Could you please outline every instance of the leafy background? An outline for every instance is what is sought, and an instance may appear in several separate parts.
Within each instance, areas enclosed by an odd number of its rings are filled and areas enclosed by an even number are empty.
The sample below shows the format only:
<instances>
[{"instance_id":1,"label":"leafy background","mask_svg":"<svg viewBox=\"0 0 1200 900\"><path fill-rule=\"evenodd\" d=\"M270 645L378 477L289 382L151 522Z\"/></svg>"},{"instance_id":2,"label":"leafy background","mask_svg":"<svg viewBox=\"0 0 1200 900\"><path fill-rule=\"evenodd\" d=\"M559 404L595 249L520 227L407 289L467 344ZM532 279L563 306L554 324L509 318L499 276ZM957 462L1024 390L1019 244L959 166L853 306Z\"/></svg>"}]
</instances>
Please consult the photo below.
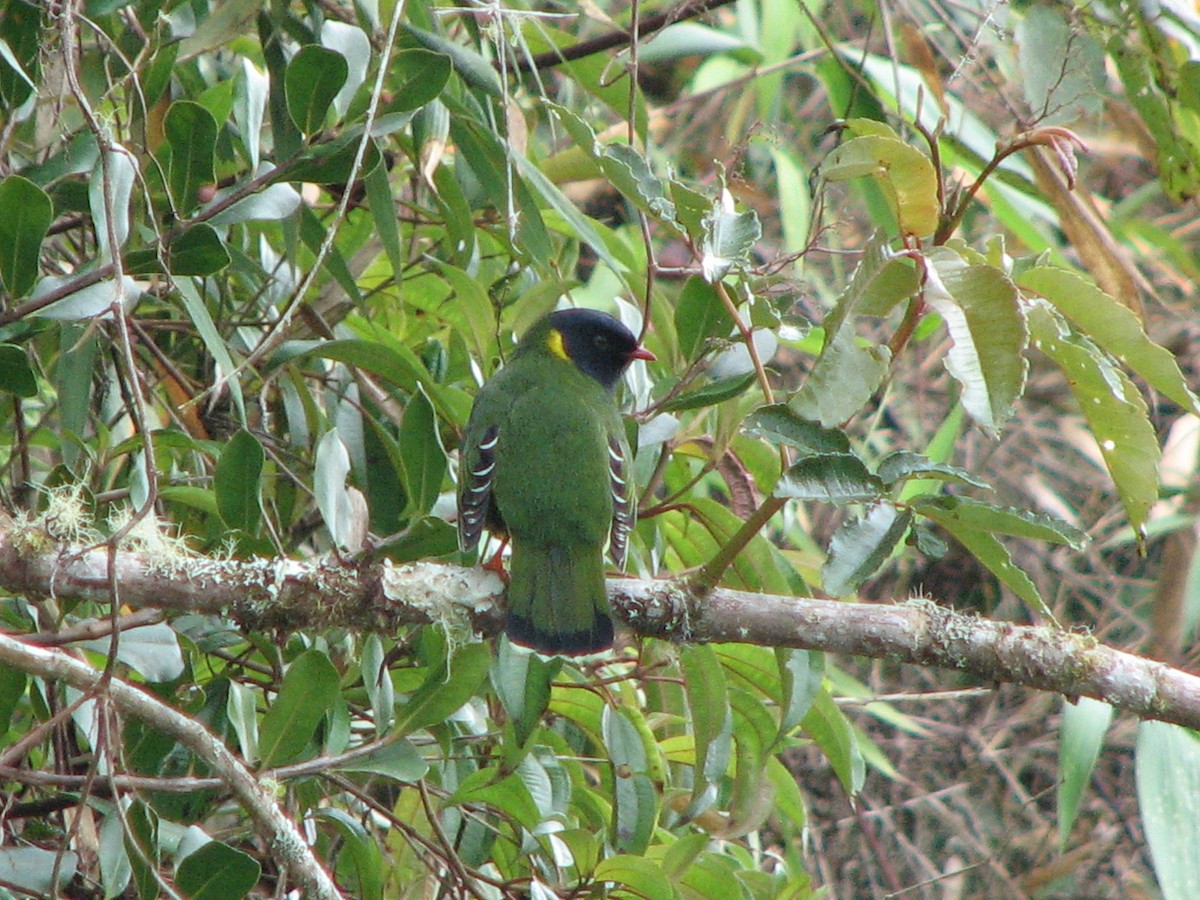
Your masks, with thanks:
<instances>
[{"instance_id":1,"label":"leafy background","mask_svg":"<svg viewBox=\"0 0 1200 900\"><path fill-rule=\"evenodd\" d=\"M1195 230L1200 104L1194 11L1148 13L1120 4L806 4L785 0L637 5L181 2L9 3L0 17L0 280L3 502L10 517L68 543L104 542L180 559L355 553L369 529L378 555L455 562L450 464L476 388L527 325L562 301L609 310L640 331L660 362L632 372L625 389L643 499L629 567L639 577L681 576L767 593L891 600L915 592L995 618L1089 627L1106 642L1184 664L1195 621ZM1196 742L1190 731L1116 717L1108 706L975 684L954 674L746 645L688 646L633 640L610 660L552 665L430 626L395 633L245 633L218 616L145 620L118 642L77 637L106 605L8 594L0 607L7 632L61 645L183 709L266 777L344 889L354 897L556 895L805 897L824 887L837 896L1195 896ZM235 896L283 891L289 878L220 780L184 746L93 698L6 665L0 669L0 776L5 780L0 876L10 894ZM146 775L113 791L112 773Z\"/></svg>"}]
</instances>

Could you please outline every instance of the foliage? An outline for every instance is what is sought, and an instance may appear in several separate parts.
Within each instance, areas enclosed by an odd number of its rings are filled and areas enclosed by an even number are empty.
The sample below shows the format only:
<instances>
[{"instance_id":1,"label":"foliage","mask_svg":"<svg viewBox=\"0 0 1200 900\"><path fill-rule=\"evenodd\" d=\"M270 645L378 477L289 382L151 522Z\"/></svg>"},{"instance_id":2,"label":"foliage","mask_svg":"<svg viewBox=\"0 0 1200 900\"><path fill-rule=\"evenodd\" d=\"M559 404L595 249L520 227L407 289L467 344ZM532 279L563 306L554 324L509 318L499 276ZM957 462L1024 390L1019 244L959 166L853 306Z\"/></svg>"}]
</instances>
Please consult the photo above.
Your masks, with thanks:
<instances>
[{"instance_id":1,"label":"foliage","mask_svg":"<svg viewBox=\"0 0 1200 900\"><path fill-rule=\"evenodd\" d=\"M987 39L993 8L941 10L977 51L1028 74L1003 90L1021 128L996 130L994 113L929 55L931 38L905 22L911 61L896 59L845 9L831 33L821 6L754 0L580 57L557 53L612 26L530 4L165 2L9 3L0 16L0 101L5 111L0 188L0 377L5 505L79 520L75 538L120 541L136 529L168 529L201 553L267 556L358 551L369 529L393 560L460 560L450 519L453 455L476 389L530 323L562 301L609 310L645 335L660 362L625 385L643 503L630 554L635 573L779 594L852 596L959 546L1038 619L1077 625L1064 598L1047 594L1012 552L1028 540L1082 549L1093 525L1068 501L1046 506L999 496L964 452L968 424L1002 440L1037 374L1071 395L1139 549L1155 537L1160 439L1147 395L1200 413L1175 357L1148 336L1132 254L1151 240L1186 279L1196 274L1183 244L1124 210L1106 227L1076 201L1079 139L1068 129L1111 101L1142 121L1162 178L1142 191L1161 204L1196 194L1200 168L1200 93L1189 52L1200 26L1115 5L1012 11L1017 48ZM681 646L638 640L610 659L569 665L440 632L244 634L221 619L183 616L74 646L190 714L269 778L345 891L356 897L419 896L441 882L454 894L806 897L817 889L805 848L806 784L785 765L798 748L816 747L847 796L890 769L865 728L907 722L886 703L853 720L836 701L854 679L820 654L743 645ZM18 749L0 759L13 801L41 796L13 767L53 771L63 792L96 773L78 809L98 835L92 843L58 814L8 822L0 879L41 894L74 876L87 893L239 897L288 877L199 759L139 719L118 720L56 683L0 667L0 732ZM1195 878L1159 815L1195 816L1166 802L1187 774L1162 763L1166 748L1193 737L1148 724L1139 737L1138 781L1163 890L1183 897ZM1064 719L1064 846L1109 720L1092 711ZM51 633L107 614L103 605L12 596L0 607L6 631ZM940 361L953 386L918 417L912 372ZM173 780L117 792L97 789L112 772ZM854 10L888 29L871 3ZM623 28L630 5L607 4ZM1102 82L1107 57L1121 85Z\"/></svg>"}]
</instances>

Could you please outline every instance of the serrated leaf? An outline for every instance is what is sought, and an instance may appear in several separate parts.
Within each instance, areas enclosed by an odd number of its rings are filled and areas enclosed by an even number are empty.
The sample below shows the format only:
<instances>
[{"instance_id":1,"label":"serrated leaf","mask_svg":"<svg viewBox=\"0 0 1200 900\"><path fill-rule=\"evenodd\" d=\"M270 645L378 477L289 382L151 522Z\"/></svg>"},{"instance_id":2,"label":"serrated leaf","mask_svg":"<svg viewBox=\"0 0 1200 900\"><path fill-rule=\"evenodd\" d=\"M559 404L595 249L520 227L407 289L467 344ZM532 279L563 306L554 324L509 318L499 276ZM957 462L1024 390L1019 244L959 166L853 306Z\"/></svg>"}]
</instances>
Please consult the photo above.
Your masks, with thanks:
<instances>
[{"instance_id":1,"label":"serrated leaf","mask_svg":"<svg viewBox=\"0 0 1200 900\"><path fill-rule=\"evenodd\" d=\"M912 478L948 481L984 489L991 488L986 482L976 478L964 469L944 463L936 462L921 454L901 450L892 452L883 458L876 467L876 473L888 486Z\"/></svg>"},{"instance_id":2,"label":"serrated leaf","mask_svg":"<svg viewBox=\"0 0 1200 900\"><path fill-rule=\"evenodd\" d=\"M1074 703L1064 700L1060 733L1057 804L1058 832L1060 850L1065 850L1077 815L1080 800L1089 783L1107 730L1113 715L1113 708L1109 704L1086 697L1080 697Z\"/></svg>"},{"instance_id":3,"label":"serrated leaf","mask_svg":"<svg viewBox=\"0 0 1200 900\"><path fill-rule=\"evenodd\" d=\"M1075 333L1044 303L1031 307L1028 318L1034 346L1053 360L1063 372L1072 393L1096 440L1119 495L1132 529L1141 536L1151 507L1158 497L1158 465L1161 451L1145 402L1129 378L1087 339Z\"/></svg>"},{"instance_id":4,"label":"serrated leaf","mask_svg":"<svg viewBox=\"0 0 1200 900\"><path fill-rule=\"evenodd\" d=\"M953 496L915 498L911 506L914 512L932 519L954 534L963 529L968 529L1028 539L1068 545L1077 550L1082 550L1088 540L1087 534L1069 523L1054 516L1011 507L1004 507L967 497Z\"/></svg>"},{"instance_id":5,"label":"serrated leaf","mask_svg":"<svg viewBox=\"0 0 1200 900\"><path fill-rule=\"evenodd\" d=\"M732 197L727 190L723 190L721 198L713 204L701 223L702 233L700 245L702 274L706 281L713 283L721 280L731 269L744 267L750 263L753 250L762 233L761 225L755 211L736 212Z\"/></svg>"},{"instance_id":6,"label":"serrated leaf","mask_svg":"<svg viewBox=\"0 0 1200 900\"><path fill-rule=\"evenodd\" d=\"M254 858L222 842L213 840L191 853L176 866L175 885L190 900L239 900L249 894L257 884L261 873L260 865Z\"/></svg>"},{"instance_id":7,"label":"serrated leaf","mask_svg":"<svg viewBox=\"0 0 1200 900\"><path fill-rule=\"evenodd\" d=\"M293 122L304 135L311 136L321 130L334 100L348 79L349 69L346 59L339 52L314 44L303 46L288 63L285 74L285 90L288 112Z\"/></svg>"},{"instance_id":8,"label":"serrated leaf","mask_svg":"<svg viewBox=\"0 0 1200 900\"><path fill-rule=\"evenodd\" d=\"M167 170L167 179L176 212L182 216L195 208L200 202L200 189L215 183L214 165L218 128L215 118L204 106L190 100L178 100L170 105L163 122L163 131L170 148Z\"/></svg>"},{"instance_id":9,"label":"serrated leaf","mask_svg":"<svg viewBox=\"0 0 1200 900\"><path fill-rule=\"evenodd\" d=\"M260 442L245 429L240 429L229 441L218 460L214 472L214 490L220 515L226 525L250 534L256 530L261 517L261 485L265 454Z\"/></svg>"},{"instance_id":10,"label":"serrated leaf","mask_svg":"<svg viewBox=\"0 0 1200 900\"><path fill-rule=\"evenodd\" d=\"M1149 339L1137 317L1130 309L1077 273L1048 266L1036 266L1022 274L1018 280L1020 287L1037 293L1050 303L1078 329L1116 359L1137 373L1152 387L1194 413L1200 413L1200 402L1189 387L1173 354Z\"/></svg>"},{"instance_id":11,"label":"serrated leaf","mask_svg":"<svg viewBox=\"0 0 1200 900\"><path fill-rule=\"evenodd\" d=\"M926 269L925 300L942 318L953 342L946 358L946 368L961 386L961 403L976 422L987 431L995 431L1011 416L1014 402L1023 391L1027 366L1023 353L1028 337L1015 286L1001 270L988 265L967 265L952 250L934 254L934 264Z\"/></svg>"},{"instance_id":12,"label":"serrated leaf","mask_svg":"<svg viewBox=\"0 0 1200 900\"><path fill-rule=\"evenodd\" d=\"M867 134L850 139L831 153L820 166L820 176L832 182L868 176L874 177L892 207L902 233L920 237L932 234L936 230L939 219L937 175L928 157L915 148L896 138L879 134Z\"/></svg>"},{"instance_id":13,"label":"serrated leaf","mask_svg":"<svg viewBox=\"0 0 1200 900\"><path fill-rule=\"evenodd\" d=\"M311 649L302 653L289 665L278 694L261 721L259 743L262 767L267 768L284 764L295 760L311 742L317 727L331 707L339 691L339 675L326 654L316 649Z\"/></svg>"},{"instance_id":14,"label":"serrated leaf","mask_svg":"<svg viewBox=\"0 0 1200 900\"><path fill-rule=\"evenodd\" d=\"M893 551L907 532L911 521L911 512L897 510L891 503L876 503L860 518L847 519L838 529L831 540L828 557L822 569L822 584L825 591L834 596L843 596L854 591L889 559Z\"/></svg>"},{"instance_id":15,"label":"serrated leaf","mask_svg":"<svg viewBox=\"0 0 1200 900\"><path fill-rule=\"evenodd\" d=\"M46 192L29 180L19 175L8 175L0 184L0 278L11 299L23 297L31 290L38 276L42 243L53 220L53 204Z\"/></svg>"},{"instance_id":16,"label":"serrated leaf","mask_svg":"<svg viewBox=\"0 0 1200 900\"><path fill-rule=\"evenodd\" d=\"M868 502L881 498L885 491L883 483L876 475L872 474L858 457L847 453L829 453L804 457L790 467L782 476L774 491L776 497L824 502L836 505L858 502Z\"/></svg>"},{"instance_id":17,"label":"serrated leaf","mask_svg":"<svg viewBox=\"0 0 1200 900\"><path fill-rule=\"evenodd\" d=\"M1144 721L1139 725L1136 749L1136 777L1139 808L1159 887L1167 900L1188 900L1200 895L1200 854L1195 853L1195 826L1200 819L1200 742L1194 732L1176 725L1155 721Z\"/></svg>"},{"instance_id":18,"label":"serrated leaf","mask_svg":"<svg viewBox=\"0 0 1200 900\"><path fill-rule=\"evenodd\" d=\"M817 693L821 688L825 667L825 654L810 651L776 647L774 651L779 672L781 689L779 726L776 742L787 736L806 716Z\"/></svg>"},{"instance_id":19,"label":"serrated leaf","mask_svg":"<svg viewBox=\"0 0 1200 900\"><path fill-rule=\"evenodd\" d=\"M789 406L801 417L813 420L828 428L834 428L857 414L876 392L889 370L891 355L886 346L864 346L859 344L851 329L843 328L828 336L819 358L799 391L789 402Z\"/></svg>"},{"instance_id":20,"label":"serrated leaf","mask_svg":"<svg viewBox=\"0 0 1200 900\"><path fill-rule=\"evenodd\" d=\"M992 532L963 528L956 530L947 529L952 536L1019 598L1054 622L1054 616L1035 585L1025 572L1014 563L1008 551Z\"/></svg>"},{"instance_id":21,"label":"serrated leaf","mask_svg":"<svg viewBox=\"0 0 1200 900\"><path fill-rule=\"evenodd\" d=\"M837 429L824 427L814 421L801 416L784 403L760 407L745 418L743 428L748 434L759 437L775 445L783 444L813 454L850 453L850 443L845 433Z\"/></svg>"}]
</instances>

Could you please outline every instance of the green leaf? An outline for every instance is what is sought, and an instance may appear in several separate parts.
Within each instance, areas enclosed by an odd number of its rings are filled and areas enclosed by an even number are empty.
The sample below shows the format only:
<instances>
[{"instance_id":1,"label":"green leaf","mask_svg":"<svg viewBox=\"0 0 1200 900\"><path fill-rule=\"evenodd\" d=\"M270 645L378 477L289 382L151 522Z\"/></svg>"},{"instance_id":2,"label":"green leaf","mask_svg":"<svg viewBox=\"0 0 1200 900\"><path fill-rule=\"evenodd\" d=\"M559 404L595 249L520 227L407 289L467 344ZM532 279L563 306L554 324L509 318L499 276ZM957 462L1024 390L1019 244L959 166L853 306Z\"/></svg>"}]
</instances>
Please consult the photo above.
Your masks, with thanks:
<instances>
[{"instance_id":1,"label":"green leaf","mask_svg":"<svg viewBox=\"0 0 1200 900\"><path fill-rule=\"evenodd\" d=\"M211 275L225 268L231 261L230 253L214 228L206 223L198 223L193 225L172 241L167 248L167 267L171 274L181 276L206 276Z\"/></svg>"},{"instance_id":2,"label":"green leaf","mask_svg":"<svg viewBox=\"0 0 1200 900\"><path fill-rule=\"evenodd\" d=\"M714 380L699 388L688 391L660 405L660 411L667 412L680 411L716 405L736 397L745 392L757 379L756 373L752 372L745 374L740 374Z\"/></svg>"},{"instance_id":3,"label":"green leaf","mask_svg":"<svg viewBox=\"0 0 1200 900\"><path fill-rule=\"evenodd\" d=\"M255 533L261 517L261 485L265 454L260 442L245 429L239 429L226 446L216 464L214 475L214 488L219 512L226 525L249 534Z\"/></svg>"},{"instance_id":4,"label":"green leaf","mask_svg":"<svg viewBox=\"0 0 1200 900\"><path fill-rule=\"evenodd\" d=\"M19 397L26 398L35 396L38 391L36 375L30 365L27 352L24 348L11 344L0 344L0 390L7 391Z\"/></svg>"},{"instance_id":5,"label":"green leaf","mask_svg":"<svg viewBox=\"0 0 1200 900\"><path fill-rule=\"evenodd\" d=\"M1051 358L1063 372L1071 391L1097 442L1134 532L1141 537L1151 507L1158 498L1158 469L1160 447L1143 398L1128 377L1113 364L1102 351L1084 337L1077 334L1046 305L1037 303L1029 312L1028 319L1034 346Z\"/></svg>"},{"instance_id":6,"label":"green leaf","mask_svg":"<svg viewBox=\"0 0 1200 900\"><path fill-rule=\"evenodd\" d=\"M367 202L377 234L389 261L394 276L399 277L404 268L405 264L400 242L400 234L397 219L397 213L386 166L376 165L367 174L363 181L366 190Z\"/></svg>"},{"instance_id":7,"label":"green leaf","mask_svg":"<svg viewBox=\"0 0 1200 900\"><path fill-rule=\"evenodd\" d=\"M732 331L734 324L729 312L713 287L703 279L693 275L685 283L676 305L674 318L680 351L685 360L694 360L704 348L710 338L727 338Z\"/></svg>"},{"instance_id":8,"label":"green leaf","mask_svg":"<svg viewBox=\"0 0 1200 900\"><path fill-rule=\"evenodd\" d=\"M949 527L944 525L952 536L1018 597L1030 606L1043 614L1052 622L1056 621L1052 612L1027 574L1014 563L1008 551L995 535L988 531ZM929 508L917 509L914 504L914 511L924 515L929 512ZM928 516L938 522L937 514Z\"/></svg>"},{"instance_id":9,"label":"green leaf","mask_svg":"<svg viewBox=\"0 0 1200 900\"><path fill-rule=\"evenodd\" d=\"M367 755L354 758L336 765L338 771L373 773L403 782L416 782L428 772L429 765L414 745L409 740L394 740L374 750Z\"/></svg>"},{"instance_id":10,"label":"green leaf","mask_svg":"<svg viewBox=\"0 0 1200 900\"><path fill-rule=\"evenodd\" d=\"M463 45L449 41L439 35L411 26L406 26L406 31L417 41L426 48L448 58L454 69L466 83L498 100L504 99L505 93L499 75L489 62L479 54Z\"/></svg>"},{"instance_id":11,"label":"green leaf","mask_svg":"<svg viewBox=\"0 0 1200 900\"><path fill-rule=\"evenodd\" d=\"M361 141L361 131L353 130L346 134L308 149L304 154L277 170L277 181L304 182L339 185L349 181ZM386 178L386 166L380 166L382 156L374 139L368 138L357 176L361 177L382 168Z\"/></svg>"},{"instance_id":12,"label":"green leaf","mask_svg":"<svg viewBox=\"0 0 1200 900\"><path fill-rule=\"evenodd\" d=\"M431 669L423 683L399 709L395 729L406 734L446 719L476 693L487 676L490 665L490 648L485 644L471 644L458 649L449 665L446 661Z\"/></svg>"},{"instance_id":13,"label":"green leaf","mask_svg":"<svg viewBox=\"0 0 1200 900\"><path fill-rule=\"evenodd\" d=\"M804 729L819 746L831 765L847 795L852 798L862 786L865 778L865 763L853 728L827 690L823 689L815 695L811 709L803 722Z\"/></svg>"},{"instance_id":14,"label":"green leaf","mask_svg":"<svg viewBox=\"0 0 1200 900\"><path fill-rule=\"evenodd\" d=\"M936 230L939 220L937 175L930 160L922 152L894 137L877 134L866 134L847 141L828 155L819 170L822 177L830 181L841 181L873 175L892 208L902 233L919 237L930 235Z\"/></svg>"},{"instance_id":15,"label":"green leaf","mask_svg":"<svg viewBox=\"0 0 1200 900\"><path fill-rule=\"evenodd\" d=\"M1024 509L999 506L972 498L955 496L915 498L911 507L917 514L933 519L953 534L963 529L968 529L1028 539L1068 545L1077 551L1083 549L1088 540L1087 534L1069 523L1051 515L1035 513Z\"/></svg>"},{"instance_id":16,"label":"green leaf","mask_svg":"<svg viewBox=\"0 0 1200 900\"><path fill-rule=\"evenodd\" d=\"M27 677L23 672L6 665L0 664L0 739L4 736L10 726L13 712L25 693L27 685Z\"/></svg>"},{"instance_id":17,"label":"green leaf","mask_svg":"<svg viewBox=\"0 0 1200 900\"><path fill-rule=\"evenodd\" d=\"M331 823L336 829L341 839L337 868L338 880L356 900L379 900L383 895L383 885L385 878L385 867L381 851L373 835L367 831L359 821L340 809L327 807L312 812L314 818Z\"/></svg>"},{"instance_id":18,"label":"green leaf","mask_svg":"<svg viewBox=\"0 0 1200 900\"><path fill-rule=\"evenodd\" d=\"M809 376L789 404L799 416L815 421L826 428L833 428L855 416L874 394L888 373L891 355L886 346L864 346L859 344L851 329L844 328L827 337L821 353Z\"/></svg>"},{"instance_id":19,"label":"green leaf","mask_svg":"<svg viewBox=\"0 0 1200 900\"><path fill-rule=\"evenodd\" d=\"M404 466L405 488L412 510L418 513L428 513L439 496L447 470L447 461L439 439L436 415L432 405L422 390L418 390L406 405L398 436L398 443Z\"/></svg>"},{"instance_id":20,"label":"green leaf","mask_svg":"<svg viewBox=\"0 0 1200 900\"><path fill-rule=\"evenodd\" d=\"M658 862L641 856L623 854L605 858L597 865L593 874L594 881L601 884L610 883L627 888L633 896L647 900L677 900L677 895L671 882Z\"/></svg>"},{"instance_id":21,"label":"green leaf","mask_svg":"<svg viewBox=\"0 0 1200 900\"><path fill-rule=\"evenodd\" d=\"M717 783L726 774L732 750L732 716L728 700L724 672L713 648L706 645L685 646L680 653L695 745L695 773L692 796L687 812L689 816L697 815L715 803L717 793Z\"/></svg>"},{"instance_id":22,"label":"green leaf","mask_svg":"<svg viewBox=\"0 0 1200 900\"><path fill-rule=\"evenodd\" d=\"M1185 900L1200 896L1200 858L1195 845L1195 825L1200 819L1200 743L1195 732L1171 724L1155 721L1144 721L1139 724L1136 751L1136 777L1139 808L1159 887L1167 900Z\"/></svg>"},{"instance_id":23,"label":"green leaf","mask_svg":"<svg viewBox=\"0 0 1200 900\"><path fill-rule=\"evenodd\" d=\"M876 467L876 473L888 486L914 478L951 482L986 489L990 487L987 483L975 477L964 469L944 463L935 462L927 457L910 451L901 450L892 452L883 458Z\"/></svg>"},{"instance_id":24,"label":"green leaf","mask_svg":"<svg viewBox=\"0 0 1200 900\"><path fill-rule=\"evenodd\" d=\"M383 107L383 114L412 111L424 106L439 96L446 85L452 70L452 61L447 54L420 48L411 48L398 51L393 55L389 75L389 89L392 99Z\"/></svg>"},{"instance_id":25,"label":"green leaf","mask_svg":"<svg viewBox=\"0 0 1200 900\"><path fill-rule=\"evenodd\" d=\"M850 452L850 442L845 433L837 429L823 427L815 421L803 417L784 403L760 407L745 418L743 428L748 434L759 437L775 445L784 445L798 449L808 454L844 454Z\"/></svg>"},{"instance_id":26,"label":"green leaf","mask_svg":"<svg viewBox=\"0 0 1200 900\"><path fill-rule=\"evenodd\" d=\"M548 660L537 654L517 649L506 639L499 643L497 655L491 666L490 679L497 696L513 725L518 744L524 746L530 736L538 726L550 700L551 682L562 667L562 660L558 658Z\"/></svg>"},{"instance_id":27,"label":"green leaf","mask_svg":"<svg viewBox=\"0 0 1200 900\"><path fill-rule=\"evenodd\" d=\"M1065 851L1077 814L1080 800L1090 781L1107 730L1113 715L1113 708L1109 704L1086 697L1080 697L1074 702L1064 700L1060 732L1060 742L1058 766L1058 831L1060 851Z\"/></svg>"},{"instance_id":28,"label":"green leaf","mask_svg":"<svg viewBox=\"0 0 1200 900\"><path fill-rule=\"evenodd\" d=\"M876 475L872 474L858 457L848 453L830 453L804 457L790 467L782 476L774 491L776 497L824 502L837 505L878 500L884 493L884 484Z\"/></svg>"},{"instance_id":29,"label":"green leaf","mask_svg":"<svg viewBox=\"0 0 1200 900\"><path fill-rule=\"evenodd\" d=\"M861 518L847 519L838 529L831 540L828 557L822 569L822 584L825 591L834 596L842 596L851 593L870 577L890 558L893 551L908 531L912 516L907 510L900 512L891 503L878 503L871 506Z\"/></svg>"},{"instance_id":30,"label":"green leaf","mask_svg":"<svg viewBox=\"0 0 1200 900\"><path fill-rule=\"evenodd\" d=\"M1016 28L1017 57L1026 101L1037 117L1039 125L1070 124L1082 116L1098 115L1102 112L1106 87L1104 48L1087 30L1079 30L1068 18L1064 9L1034 4L1026 9Z\"/></svg>"},{"instance_id":31,"label":"green leaf","mask_svg":"<svg viewBox=\"0 0 1200 900\"><path fill-rule=\"evenodd\" d=\"M340 53L311 43L301 48L287 65L285 76L285 89L288 112L293 122L303 134L310 136L321 130L335 98L348 78L349 68L346 60Z\"/></svg>"},{"instance_id":32,"label":"green leaf","mask_svg":"<svg viewBox=\"0 0 1200 900\"><path fill-rule=\"evenodd\" d=\"M1173 354L1150 340L1137 316L1126 306L1077 273L1048 266L1037 266L1023 273L1018 280L1019 287L1038 293L1068 319L1076 329L1086 335L1113 357L1137 373L1152 387L1192 413L1200 413L1197 397L1190 389Z\"/></svg>"},{"instance_id":33,"label":"green leaf","mask_svg":"<svg viewBox=\"0 0 1200 900\"><path fill-rule=\"evenodd\" d=\"M23 297L30 291L38 277L42 243L53 220L53 204L46 192L32 182L18 175L9 175L0 182L0 278L11 300Z\"/></svg>"},{"instance_id":34,"label":"green leaf","mask_svg":"<svg viewBox=\"0 0 1200 900\"><path fill-rule=\"evenodd\" d=\"M702 233L700 245L702 275L710 284L719 281L732 269L746 267L751 261L751 254L763 231L756 212L752 210L739 213L735 209L732 197L727 190L722 192L722 197L714 203L701 223Z\"/></svg>"},{"instance_id":35,"label":"green leaf","mask_svg":"<svg viewBox=\"0 0 1200 900\"><path fill-rule=\"evenodd\" d=\"M779 702L780 718L776 743L788 735L806 717L816 695L821 688L825 667L825 656L818 652L776 647L774 651L780 676L781 694Z\"/></svg>"},{"instance_id":36,"label":"green leaf","mask_svg":"<svg viewBox=\"0 0 1200 900\"><path fill-rule=\"evenodd\" d=\"M389 672L385 666L386 656L381 639L377 634L372 633L366 636L362 644L360 667L363 682L368 698L371 703L376 733L379 738L385 736L389 732L394 712L395 700L393 685Z\"/></svg>"},{"instance_id":37,"label":"green leaf","mask_svg":"<svg viewBox=\"0 0 1200 900\"><path fill-rule=\"evenodd\" d=\"M943 319L952 341L945 367L961 386L963 407L982 428L994 432L1011 416L1014 403L1023 390L1027 368L1023 354L1028 337L1015 286L1000 269L987 265L967 265L956 252L943 250L930 254L934 264L926 269L925 300Z\"/></svg>"},{"instance_id":38,"label":"green leaf","mask_svg":"<svg viewBox=\"0 0 1200 900\"><path fill-rule=\"evenodd\" d=\"M267 768L293 762L312 741L316 730L340 692L338 672L326 654L316 649L310 649L301 654L289 665L278 694L268 709L261 723L259 741L262 767Z\"/></svg>"},{"instance_id":39,"label":"green leaf","mask_svg":"<svg viewBox=\"0 0 1200 900\"><path fill-rule=\"evenodd\" d=\"M200 204L200 188L215 185L214 163L218 126L212 114L200 104L189 100L178 100L170 105L163 122L164 134L171 148L167 169L167 179L177 214L184 215Z\"/></svg>"},{"instance_id":40,"label":"green leaf","mask_svg":"<svg viewBox=\"0 0 1200 900\"><path fill-rule=\"evenodd\" d=\"M604 745L612 765L613 775L613 810L612 829L614 847L623 852L642 854L648 848L659 814L658 795L651 780L647 777L648 757L642 734L630 718L641 713L623 706L616 708L605 706L602 716L602 730Z\"/></svg>"},{"instance_id":41,"label":"green leaf","mask_svg":"<svg viewBox=\"0 0 1200 900\"><path fill-rule=\"evenodd\" d=\"M38 896L47 896L66 890L68 883L74 878L78 868L78 856L72 852L57 852L34 846L9 846L0 847L0 882L31 892Z\"/></svg>"},{"instance_id":42,"label":"green leaf","mask_svg":"<svg viewBox=\"0 0 1200 900\"><path fill-rule=\"evenodd\" d=\"M254 858L220 841L212 840L190 854L178 864L175 874L175 886L190 900L239 900L249 894L256 886L261 874L260 865Z\"/></svg>"}]
</instances>

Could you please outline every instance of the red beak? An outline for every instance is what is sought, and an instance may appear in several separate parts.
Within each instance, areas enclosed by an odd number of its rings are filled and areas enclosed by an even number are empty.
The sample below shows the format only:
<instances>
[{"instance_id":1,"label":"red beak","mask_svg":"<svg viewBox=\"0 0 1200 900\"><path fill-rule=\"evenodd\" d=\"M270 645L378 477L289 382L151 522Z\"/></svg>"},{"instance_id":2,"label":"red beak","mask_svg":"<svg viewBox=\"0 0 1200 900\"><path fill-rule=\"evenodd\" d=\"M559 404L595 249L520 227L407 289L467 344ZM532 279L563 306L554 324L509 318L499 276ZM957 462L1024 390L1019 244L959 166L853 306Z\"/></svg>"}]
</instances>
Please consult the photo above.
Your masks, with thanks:
<instances>
[{"instance_id":1,"label":"red beak","mask_svg":"<svg viewBox=\"0 0 1200 900\"><path fill-rule=\"evenodd\" d=\"M637 359L649 361L655 361L657 358L652 352L645 348L640 346L630 353L628 357L631 361Z\"/></svg>"}]
</instances>

